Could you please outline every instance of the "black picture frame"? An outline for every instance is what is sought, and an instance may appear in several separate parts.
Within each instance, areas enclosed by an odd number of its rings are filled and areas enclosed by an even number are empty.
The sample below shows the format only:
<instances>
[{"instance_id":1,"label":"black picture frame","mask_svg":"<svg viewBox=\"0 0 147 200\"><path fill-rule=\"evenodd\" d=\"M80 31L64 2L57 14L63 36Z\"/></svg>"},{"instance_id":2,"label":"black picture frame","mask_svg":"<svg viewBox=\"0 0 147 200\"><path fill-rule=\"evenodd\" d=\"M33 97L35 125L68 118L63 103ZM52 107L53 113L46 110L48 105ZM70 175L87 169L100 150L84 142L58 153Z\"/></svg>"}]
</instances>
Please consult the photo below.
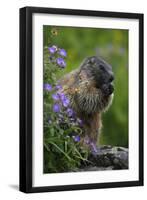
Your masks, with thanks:
<instances>
[{"instance_id":1,"label":"black picture frame","mask_svg":"<svg viewBox=\"0 0 147 200\"><path fill-rule=\"evenodd\" d=\"M74 190L93 189L104 188L127 187L134 186L142 186L144 181L143 174L143 41L143 14L133 13L108 12L102 11L79 10L63 9L53 8L31 7L25 7L20 9L20 187L20 191L28 193L41 192L50 192L57 191ZM135 19L139 19L139 180L134 181L120 182L96 183L88 184L72 185L56 186L34 187L32 185L32 176L33 172L32 165L32 108L32 48L32 15L35 13L45 13L67 15L86 16L105 17L118 18Z\"/></svg>"}]
</instances>

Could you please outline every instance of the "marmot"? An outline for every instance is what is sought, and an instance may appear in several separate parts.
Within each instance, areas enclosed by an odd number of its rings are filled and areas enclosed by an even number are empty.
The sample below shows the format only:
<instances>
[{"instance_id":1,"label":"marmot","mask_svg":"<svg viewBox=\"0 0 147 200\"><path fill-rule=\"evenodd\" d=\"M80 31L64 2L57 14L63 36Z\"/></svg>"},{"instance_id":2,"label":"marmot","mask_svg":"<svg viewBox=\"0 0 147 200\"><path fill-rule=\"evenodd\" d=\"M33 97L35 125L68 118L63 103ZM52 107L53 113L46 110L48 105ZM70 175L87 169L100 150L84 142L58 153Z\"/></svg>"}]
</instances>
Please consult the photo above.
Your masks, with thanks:
<instances>
[{"instance_id":1,"label":"marmot","mask_svg":"<svg viewBox=\"0 0 147 200\"><path fill-rule=\"evenodd\" d=\"M85 59L82 63L79 68L71 72L63 77L59 82L64 87L64 92L68 97L70 101L71 106L76 113L79 118L83 121L84 125L83 124L84 139L85 143L88 143L95 146L98 142L98 137L100 133L101 125L101 113L108 109L111 104L113 98L113 94L114 88L112 82L114 79L114 75L112 71L112 67L110 65L100 58L95 56L93 56Z\"/></svg>"}]
</instances>

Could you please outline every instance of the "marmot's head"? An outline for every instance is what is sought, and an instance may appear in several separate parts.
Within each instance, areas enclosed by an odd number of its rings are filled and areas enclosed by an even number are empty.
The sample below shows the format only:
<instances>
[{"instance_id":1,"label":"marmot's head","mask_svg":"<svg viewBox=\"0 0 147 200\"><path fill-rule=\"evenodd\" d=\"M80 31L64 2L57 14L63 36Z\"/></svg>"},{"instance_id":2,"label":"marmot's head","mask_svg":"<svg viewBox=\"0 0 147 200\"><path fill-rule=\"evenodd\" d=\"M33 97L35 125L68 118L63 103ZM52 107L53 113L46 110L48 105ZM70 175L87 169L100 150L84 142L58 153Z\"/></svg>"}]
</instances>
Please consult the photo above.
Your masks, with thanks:
<instances>
[{"instance_id":1,"label":"marmot's head","mask_svg":"<svg viewBox=\"0 0 147 200\"><path fill-rule=\"evenodd\" d=\"M72 106L77 108L80 112L88 113L88 114L96 112L101 112L107 109L110 104L111 104L113 95L114 88L112 84L112 82L114 79L114 75L112 71L112 67L107 63L103 60L95 56L88 58L84 60L80 67L79 72L77 75L76 79L75 84L78 89L78 91L71 99L74 106Z\"/></svg>"},{"instance_id":2,"label":"marmot's head","mask_svg":"<svg viewBox=\"0 0 147 200\"><path fill-rule=\"evenodd\" d=\"M112 71L112 67L107 63L103 60L95 56L91 57L90 57L85 60L84 61L81 66L80 68L81 73L85 74L87 78L87 81L93 79L96 88L100 89L102 92L104 96L108 96L112 94L114 90L114 88L112 84L112 82L114 79L114 75Z\"/></svg>"}]
</instances>

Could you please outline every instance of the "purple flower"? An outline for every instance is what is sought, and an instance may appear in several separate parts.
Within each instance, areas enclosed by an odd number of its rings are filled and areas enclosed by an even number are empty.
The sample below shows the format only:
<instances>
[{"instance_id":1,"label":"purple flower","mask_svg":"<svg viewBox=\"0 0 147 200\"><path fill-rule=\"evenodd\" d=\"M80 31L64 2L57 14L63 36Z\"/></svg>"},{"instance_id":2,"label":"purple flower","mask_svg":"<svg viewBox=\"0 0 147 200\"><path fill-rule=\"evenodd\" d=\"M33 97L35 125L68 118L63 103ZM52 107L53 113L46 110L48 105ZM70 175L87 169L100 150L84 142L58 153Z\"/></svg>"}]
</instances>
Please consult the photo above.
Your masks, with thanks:
<instances>
[{"instance_id":1,"label":"purple flower","mask_svg":"<svg viewBox=\"0 0 147 200\"><path fill-rule=\"evenodd\" d=\"M54 87L58 90L62 89L62 86L60 85L56 85L56 87Z\"/></svg>"},{"instance_id":2,"label":"purple flower","mask_svg":"<svg viewBox=\"0 0 147 200\"><path fill-rule=\"evenodd\" d=\"M60 92L56 93L58 94L61 100L64 107L67 107L68 106L70 102L68 98L66 97L64 93Z\"/></svg>"},{"instance_id":3,"label":"purple flower","mask_svg":"<svg viewBox=\"0 0 147 200\"><path fill-rule=\"evenodd\" d=\"M50 84L46 83L44 85L44 90L51 91L52 90L52 86Z\"/></svg>"},{"instance_id":4,"label":"purple flower","mask_svg":"<svg viewBox=\"0 0 147 200\"><path fill-rule=\"evenodd\" d=\"M98 152L98 150L96 144L92 142L90 142L91 149L93 154L97 154Z\"/></svg>"},{"instance_id":5,"label":"purple flower","mask_svg":"<svg viewBox=\"0 0 147 200\"><path fill-rule=\"evenodd\" d=\"M68 116L71 117L73 116L74 112L71 108L68 108L67 111Z\"/></svg>"},{"instance_id":6,"label":"purple flower","mask_svg":"<svg viewBox=\"0 0 147 200\"><path fill-rule=\"evenodd\" d=\"M49 52L52 54L53 54L57 51L57 47L55 45L51 47L48 47Z\"/></svg>"},{"instance_id":7,"label":"purple flower","mask_svg":"<svg viewBox=\"0 0 147 200\"><path fill-rule=\"evenodd\" d=\"M75 136L73 136L74 141L76 142L80 142L80 138L81 139L79 135Z\"/></svg>"},{"instance_id":8,"label":"purple flower","mask_svg":"<svg viewBox=\"0 0 147 200\"><path fill-rule=\"evenodd\" d=\"M60 49L58 53L60 53L58 54L64 57L68 56L67 55L67 53L64 49Z\"/></svg>"},{"instance_id":9,"label":"purple flower","mask_svg":"<svg viewBox=\"0 0 147 200\"><path fill-rule=\"evenodd\" d=\"M59 94L52 94L52 98L57 101L58 100L60 99Z\"/></svg>"},{"instance_id":10,"label":"purple flower","mask_svg":"<svg viewBox=\"0 0 147 200\"><path fill-rule=\"evenodd\" d=\"M54 104L53 107L53 111L56 112L60 112L60 105L58 104Z\"/></svg>"},{"instance_id":11,"label":"purple flower","mask_svg":"<svg viewBox=\"0 0 147 200\"><path fill-rule=\"evenodd\" d=\"M65 96L65 97L62 101L64 107L67 107L68 106L70 102L68 98Z\"/></svg>"},{"instance_id":12,"label":"purple flower","mask_svg":"<svg viewBox=\"0 0 147 200\"><path fill-rule=\"evenodd\" d=\"M58 94L61 100L63 101L66 97L64 93L60 92L58 92Z\"/></svg>"},{"instance_id":13,"label":"purple flower","mask_svg":"<svg viewBox=\"0 0 147 200\"><path fill-rule=\"evenodd\" d=\"M56 59L57 64L62 68L66 67L66 63L63 58L60 57Z\"/></svg>"}]
</instances>

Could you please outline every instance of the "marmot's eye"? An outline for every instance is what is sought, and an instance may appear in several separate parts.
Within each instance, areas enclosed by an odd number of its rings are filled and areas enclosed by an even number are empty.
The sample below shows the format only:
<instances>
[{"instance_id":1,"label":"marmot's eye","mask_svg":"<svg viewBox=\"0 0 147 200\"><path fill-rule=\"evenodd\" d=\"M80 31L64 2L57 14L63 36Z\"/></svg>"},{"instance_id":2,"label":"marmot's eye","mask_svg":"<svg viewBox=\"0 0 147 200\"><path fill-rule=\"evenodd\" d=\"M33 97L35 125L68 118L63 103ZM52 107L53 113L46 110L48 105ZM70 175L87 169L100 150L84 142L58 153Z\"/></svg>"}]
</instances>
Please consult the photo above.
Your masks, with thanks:
<instances>
[{"instance_id":1,"label":"marmot's eye","mask_svg":"<svg viewBox=\"0 0 147 200\"><path fill-rule=\"evenodd\" d=\"M99 66L100 70L105 71L105 70L104 66L100 64Z\"/></svg>"}]
</instances>

